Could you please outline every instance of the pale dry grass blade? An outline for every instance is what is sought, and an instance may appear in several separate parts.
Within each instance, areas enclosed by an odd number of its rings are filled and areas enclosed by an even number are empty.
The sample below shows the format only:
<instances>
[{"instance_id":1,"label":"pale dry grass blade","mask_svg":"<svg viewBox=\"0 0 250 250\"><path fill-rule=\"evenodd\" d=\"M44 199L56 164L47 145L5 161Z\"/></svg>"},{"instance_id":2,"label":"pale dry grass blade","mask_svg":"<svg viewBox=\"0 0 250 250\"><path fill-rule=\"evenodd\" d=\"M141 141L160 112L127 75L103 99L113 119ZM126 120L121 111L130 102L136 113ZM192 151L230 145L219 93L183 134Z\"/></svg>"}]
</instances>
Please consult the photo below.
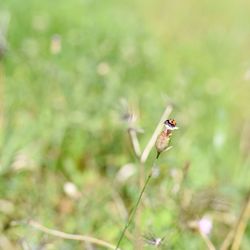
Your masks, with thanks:
<instances>
[{"instance_id":1,"label":"pale dry grass blade","mask_svg":"<svg viewBox=\"0 0 250 250\"><path fill-rule=\"evenodd\" d=\"M170 105L167 105L162 115L160 120L157 125L156 128L147 144L141 156L140 160L142 163L146 162L147 159L151 151L155 144L157 137L161 131L163 122L168 118L171 113L173 109L174 108Z\"/></svg>"},{"instance_id":2,"label":"pale dry grass blade","mask_svg":"<svg viewBox=\"0 0 250 250\"><path fill-rule=\"evenodd\" d=\"M211 250L216 250L215 246L213 244L206 234L204 234L200 229L199 232L202 238L207 246L208 249Z\"/></svg>"},{"instance_id":3,"label":"pale dry grass blade","mask_svg":"<svg viewBox=\"0 0 250 250\"><path fill-rule=\"evenodd\" d=\"M243 237L244 234L247 226L247 224L250 218L250 192L248 195L247 201L244 207L243 207L241 215L237 224L236 225L235 231L232 244L232 250L239 250Z\"/></svg>"},{"instance_id":4,"label":"pale dry grass blade","mask_svg":"<svg viewBox=\"0 0 250 250\"><path fill-rule=\"evenodd\" d=\"M128 131L130 138L133 149L134 152L137 158L140 158L141 156L141 150L137 134L137 131L135 129L131 128L129 128Z\"/></svg>"},{"instance_id":5,"label":"pale dry grass blade","mask_svg":"<svg viewBox=\"0 0 250 250\"><path fill-rule=\"evenodd\" d=\"M234 234L234 230L232 230L234 229L230 230L223 242L220 248L220 250L228 250L231 244Z\"/></svg>"},{"instance_id":6,"label":"pale dry grass blade","mask_svg":"<svg viewBox=\"0 0 250 250\"><path fill-rule=\"evenodd\" d=\"M243 208L240 216L238 220L235 224L235 226L231 228L231 229L224 240L220 248L220 250L228 250L232 245L231 249L233 250L237 250L240 249L241 242L249 219L250 217L250 194L248 194L247 202L246 203Z\"/></svg>"},{"instance_id":7,"label":"pale dry grass blade","mask_svg":"<svg viewBox=\"0 0 250 250\"><path fill-rule=\"evenodd\" d=\"M103 240L98 239L93 237L84 235L70 234L60 231L53 229L48 228L33 220L31 220L27 222L28 225L36 229L45 233L53 236L58 237L65 239L72 240L88 242L93 244L105 247L109 249L115 249L117 248L113 245Z\"/></svg>"}]
</instances>

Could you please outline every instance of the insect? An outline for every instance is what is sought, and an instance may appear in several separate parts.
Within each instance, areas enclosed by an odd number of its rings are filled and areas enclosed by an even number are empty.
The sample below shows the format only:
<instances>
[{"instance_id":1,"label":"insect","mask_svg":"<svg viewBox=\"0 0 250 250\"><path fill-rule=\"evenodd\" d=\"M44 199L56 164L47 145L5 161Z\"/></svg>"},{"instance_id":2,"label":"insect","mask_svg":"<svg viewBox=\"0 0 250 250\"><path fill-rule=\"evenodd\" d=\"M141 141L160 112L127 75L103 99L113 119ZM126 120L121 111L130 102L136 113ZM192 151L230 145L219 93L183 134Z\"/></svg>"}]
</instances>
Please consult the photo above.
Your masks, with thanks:
<instances>
[{"instance_id":1,"label":"insect","mask_svg":"<svg viewBox=\"0 0 250 250\"><path fill-rule=\"evenodd\" d=\"M166 237L160 238L155 237L153 234L146 234L148 235L144 235L144 238L143 236L145 243L149 244L147 245L152 245L157 247L157 248L162 245L165 238Z\"/></svg>"},{"instance_id":2,"label":"insect","mask_svg":"<svg viewBox=\"0 0 250 250\"><path fill-rule=\"evenodd\" d=\"M172 135L172 131L178 129L177 124L175 119L169 119L164 122L164 128L162 132L161 132L157 138L155 145L157 151L157 155L156 157L158 160L158 158L162 152L166 150L168 147L171 135Z\"/></svg>"}]
</instances>

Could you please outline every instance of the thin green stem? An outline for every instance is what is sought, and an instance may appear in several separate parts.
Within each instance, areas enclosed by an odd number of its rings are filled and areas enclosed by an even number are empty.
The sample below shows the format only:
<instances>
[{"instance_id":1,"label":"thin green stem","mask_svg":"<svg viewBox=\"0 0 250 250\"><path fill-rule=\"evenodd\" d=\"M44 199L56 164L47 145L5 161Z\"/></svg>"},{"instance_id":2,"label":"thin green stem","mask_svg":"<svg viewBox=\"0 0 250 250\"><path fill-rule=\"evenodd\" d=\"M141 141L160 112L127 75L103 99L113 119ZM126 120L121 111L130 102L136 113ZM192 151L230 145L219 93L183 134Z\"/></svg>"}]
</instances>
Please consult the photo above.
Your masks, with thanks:
<instances>
[{"instance_id":1,"label":"thin green stem","mask_svg":"<svg viewBox=\"0 0 250 250\"><path fill-rule=\"evenodd\" d=\"M153 168L151 168L150 172L145 182L144 186L143 186L139 196L135 205L132 209L130 213L130 215L128 221L125 226L121 234L117 244L115 250L118 250L121 242L124 237L125 233L132 221L136 212L143 195L148 184L152 176ZM158 159L156 158L154 162L153 166L155 165L155 161Z\"/></svg>"}]
</instances>

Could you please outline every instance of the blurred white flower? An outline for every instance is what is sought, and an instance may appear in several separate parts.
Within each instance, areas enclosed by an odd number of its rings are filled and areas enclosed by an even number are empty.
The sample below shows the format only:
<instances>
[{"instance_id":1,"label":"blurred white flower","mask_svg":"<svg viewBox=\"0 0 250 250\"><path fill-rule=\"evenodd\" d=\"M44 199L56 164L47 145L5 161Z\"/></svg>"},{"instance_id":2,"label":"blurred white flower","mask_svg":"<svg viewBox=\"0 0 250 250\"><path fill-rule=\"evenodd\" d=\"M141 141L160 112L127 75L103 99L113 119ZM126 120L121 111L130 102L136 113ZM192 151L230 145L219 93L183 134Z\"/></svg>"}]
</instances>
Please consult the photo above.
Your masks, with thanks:
<instances>
[{"instance_id":1,"label":"blurred white flower","mask_svg":"<svg viewBox=\"0 0 250 250\"><path fill-rule=\"evenodd\" d=\"M81 194L74 183L70 182L66 182L64 185L63 189L64 189L65 194L71 198L75 199L79 199L81 195Z\"/></svg>"},{"instance_id":2,"label":"blurred white flower","mask_svg":"<svg viewBox=\"0 0 250 250\"><path fill-rule=\"evenodd\" d=\"M158 178L160 175L160 169L158 165L154 165L152 168L152 177L154 178Z\"/></svg>"},{"instance_id":3,"label":"blurred white flower","mask_svg":"<svg viewBox=\"0 0 250 250\"><path fill-rule=\"evenodd\" d=\"M129 163L125 165L118 171L120 172L118 172L116 177L119 182L124 182L133 175L134 175L135 171L136 171L135 169L135 165L130 163Z\"/></svg>"},{"instance_id":4,"label":"blurred white flower","mask_svg":"<svg viewBox=\"0 0 250 250\"><path fill-rule=\"evenodd\" d=\"M30 157L29 159L29 154L24 151L21 151L16 154L15 159L11 166L11 167L14 171L18 171L26 169L30 169L35 165L33 160Z\"/></svg>"},{"instance_id":5,"label":"blurred white flower","mask_svg":"<svg viewBox=\"0 0 250 250\"><path fill-rule=\"evenodd\" d=\"M216 148L221 148L223 145L225 141L225 136L223 132L220 131L216 133L215 134L213 138L213 143Z\"/></svg>"}]
</instances>

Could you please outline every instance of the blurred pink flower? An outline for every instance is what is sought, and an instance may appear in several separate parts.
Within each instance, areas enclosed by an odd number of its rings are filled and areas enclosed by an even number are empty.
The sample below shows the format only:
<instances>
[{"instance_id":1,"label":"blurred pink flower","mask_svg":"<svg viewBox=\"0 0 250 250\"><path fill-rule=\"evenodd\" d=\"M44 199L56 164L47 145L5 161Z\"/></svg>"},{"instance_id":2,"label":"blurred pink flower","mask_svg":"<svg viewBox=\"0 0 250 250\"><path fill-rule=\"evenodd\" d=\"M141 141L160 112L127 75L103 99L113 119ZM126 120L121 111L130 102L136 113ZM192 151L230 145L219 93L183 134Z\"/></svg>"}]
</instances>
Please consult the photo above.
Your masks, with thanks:
<instances>
[{"instance_id":1,"label":"blurred pink flower","mask_svg":"<svg viewBox=\"0 0 250 250\"><path fill-rule=\"evenodd\" d=\"M201 232L206 235L210 234L211 230L212 230L213 224L211 218L204 216L206 217L201 218L198 222L198 227Z\"/></svg>"}]
</instances>

